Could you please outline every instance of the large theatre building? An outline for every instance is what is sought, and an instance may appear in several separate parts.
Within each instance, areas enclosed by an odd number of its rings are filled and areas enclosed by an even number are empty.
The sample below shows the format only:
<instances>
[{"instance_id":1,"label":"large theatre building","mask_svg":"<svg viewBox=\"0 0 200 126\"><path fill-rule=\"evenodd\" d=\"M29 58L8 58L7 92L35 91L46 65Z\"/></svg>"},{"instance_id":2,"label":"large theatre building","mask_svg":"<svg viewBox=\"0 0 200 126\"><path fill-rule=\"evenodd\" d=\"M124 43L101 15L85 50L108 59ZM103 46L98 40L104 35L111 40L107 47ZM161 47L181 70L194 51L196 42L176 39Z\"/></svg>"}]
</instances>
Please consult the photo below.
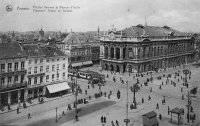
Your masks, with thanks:
<instances>
[{"instance_id":1,"label":"large theatre building","mask_svg":"<svg viewBox=\"0 0 200 126\"><path fill-rule=\"evenodd\" d=\"M191 35L187 35L183 33L173 29L167 26L162 27L150 26L136 25L138 26L132 26L121 31L118 31L114 28L106 33L101 39L101 44L100 48L101 52L100 54L101 64L102 69L121 73L126 72L135 72L135 73L156 70L174 67L192 62L195 60L194 39Z\"/></svg>"}]
</instances>

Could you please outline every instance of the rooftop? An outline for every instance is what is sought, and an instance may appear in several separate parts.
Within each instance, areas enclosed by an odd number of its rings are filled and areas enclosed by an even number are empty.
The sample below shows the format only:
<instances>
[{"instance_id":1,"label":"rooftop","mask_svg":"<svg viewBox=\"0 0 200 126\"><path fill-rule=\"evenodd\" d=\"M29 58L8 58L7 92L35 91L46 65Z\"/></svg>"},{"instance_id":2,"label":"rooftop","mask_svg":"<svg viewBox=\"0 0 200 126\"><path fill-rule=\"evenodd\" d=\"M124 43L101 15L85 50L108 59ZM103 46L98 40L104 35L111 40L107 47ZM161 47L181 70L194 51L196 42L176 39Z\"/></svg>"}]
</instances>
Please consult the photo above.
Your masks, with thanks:
<instances>
[{"instance_id":1,"label":"rooftop","mask_svg":"<svg viewBox=\"0 0 200 126\"><path fill-rule=\"evenodd\" d=\"M20 44L16 42L17 43L0 43L0 59L4 59L15 58L19 58L26 57L26 53L25 52Z\"/></svg>"}]
</instances>

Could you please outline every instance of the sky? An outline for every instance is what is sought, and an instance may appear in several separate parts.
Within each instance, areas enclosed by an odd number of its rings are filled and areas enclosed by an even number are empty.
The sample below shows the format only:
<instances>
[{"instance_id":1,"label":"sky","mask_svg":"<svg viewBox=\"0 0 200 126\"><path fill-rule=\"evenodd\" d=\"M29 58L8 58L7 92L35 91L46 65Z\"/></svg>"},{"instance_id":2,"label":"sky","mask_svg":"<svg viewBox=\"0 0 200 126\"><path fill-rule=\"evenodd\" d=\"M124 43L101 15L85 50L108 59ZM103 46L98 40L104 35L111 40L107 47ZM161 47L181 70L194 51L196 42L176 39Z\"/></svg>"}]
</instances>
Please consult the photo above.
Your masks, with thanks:
<instances>
[{"instance_id":1,"label":"sky","mask_svg":"<svg viewBox=\"0 0 200 126\"><path fill-rule=\"evenodd\" d=\"M152 26L162 26L166 25L174 29L184 32L200 32L200 0L0 0L0 31L33 31L38 30L42 27L45 31L83 31L96 31L99 25L101 31L110 29L113 25L119 30L123 29L127 27L134 26L140 24L145 24L145 16L146 18L147 25ZM73 9L72 12L33 12L33 6L50 6L77 7L80 9ZM13 5L13 11L9 12L5 9L7 5ZM30 9L25 11L17 10L18 7L23 8L28 8Z\"/></svg>"}]
</instances>

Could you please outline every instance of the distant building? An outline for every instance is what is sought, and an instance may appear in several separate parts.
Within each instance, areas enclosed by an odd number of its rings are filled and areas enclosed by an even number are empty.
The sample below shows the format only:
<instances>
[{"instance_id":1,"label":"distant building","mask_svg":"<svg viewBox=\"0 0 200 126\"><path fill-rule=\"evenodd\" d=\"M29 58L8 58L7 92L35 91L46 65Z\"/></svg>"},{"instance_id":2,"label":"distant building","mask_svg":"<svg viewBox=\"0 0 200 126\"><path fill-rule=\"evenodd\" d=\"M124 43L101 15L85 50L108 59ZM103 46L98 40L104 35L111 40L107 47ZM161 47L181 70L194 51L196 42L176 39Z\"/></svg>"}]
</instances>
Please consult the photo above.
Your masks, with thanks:
<instances>
[{"instance_id":1,"label":"distant building","mask_svg":"<svg viewBox=\"0 0 200 126\"><path fill-rule=\"evenodd\" d=\"M19 102L23 102L25 100L26 94L27 80L26 73L27 75L27 70L25 69L27 65L26 60L26 54L20 44L16 43L0 43L0 107L10 104L9 105L15 104Z\"/></svg>"},{"instance_id":2,"label":"distant building","mask_svg":"<svg viewBox=\"0 0 200 126\"><path fill-rule=\"evenodd\" d=\"M126 72L142 72L161 69L165 69L170 67L174 67L185 64L193 62L195 57L194 48L194 36L188 36L183 33L173 29L167 26L162 27L150 26L136 25L138 26L132 26L121 31L118 31L114 28L106 33L101 39L101 48L100 46L101 51L100 55L101 61L101 65L102 69L107 70L123 73Z\"/></svg>"},{"instance_id":3,"label":"distant building","mask_svg":"<svg viewBox=\"0 0 200 126\"><path fill-rule=\"evenodd\" d=\"M72 65L72 67L77 67L81 66L92 65L91 54L91 50L89 49L91 49L90 45L84 44L84 42L81 42L80 39L79 39L77 34L73 32L71 32L71 34L70 32L62 42L58 42L57 45L58 48L67 55L69 56L68 61L70 62L68 63Z\"/></svg>"}]
</instances>

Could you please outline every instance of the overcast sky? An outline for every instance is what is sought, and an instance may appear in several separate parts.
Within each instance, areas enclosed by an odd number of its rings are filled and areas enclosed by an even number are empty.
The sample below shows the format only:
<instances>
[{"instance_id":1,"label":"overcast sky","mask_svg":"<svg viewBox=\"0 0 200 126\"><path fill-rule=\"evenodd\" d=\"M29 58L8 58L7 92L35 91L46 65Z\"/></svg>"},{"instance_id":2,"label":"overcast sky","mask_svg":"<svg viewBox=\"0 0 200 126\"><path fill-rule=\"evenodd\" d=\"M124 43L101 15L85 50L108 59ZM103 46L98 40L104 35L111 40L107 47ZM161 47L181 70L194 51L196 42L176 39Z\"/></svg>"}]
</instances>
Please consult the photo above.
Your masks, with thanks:
<instances>
[{"instance_id":1,"label":"overcast sky","mask_svg":"<svg viewBox=\"0 0 200 126\"><path fill-rule=\"evenodd\" d=\"M65 31L67 28L67 31L73 30L74 31L92 31L97 30L98 25L101 30L109 30L113 24L119 30L123 28L145 23L145 15L147 20L147 24L153 26L162 26L167 25L175 29L185 32L200 32L200 0L0 0L0 31L7 31L11 30L22 31L38 30L42 26L45 31L59 31L57 30ZM79 6L80 9L73 10L73 12L69 13L57 13L59 12L51 13L32 13L32 5L39 6ZM22 7L27 7L31 9L28 11L16 11L17 6ZM11 12L6 12L5 7L10 4L13 6L14 10Z\"/></svg>"}]
</instances>

